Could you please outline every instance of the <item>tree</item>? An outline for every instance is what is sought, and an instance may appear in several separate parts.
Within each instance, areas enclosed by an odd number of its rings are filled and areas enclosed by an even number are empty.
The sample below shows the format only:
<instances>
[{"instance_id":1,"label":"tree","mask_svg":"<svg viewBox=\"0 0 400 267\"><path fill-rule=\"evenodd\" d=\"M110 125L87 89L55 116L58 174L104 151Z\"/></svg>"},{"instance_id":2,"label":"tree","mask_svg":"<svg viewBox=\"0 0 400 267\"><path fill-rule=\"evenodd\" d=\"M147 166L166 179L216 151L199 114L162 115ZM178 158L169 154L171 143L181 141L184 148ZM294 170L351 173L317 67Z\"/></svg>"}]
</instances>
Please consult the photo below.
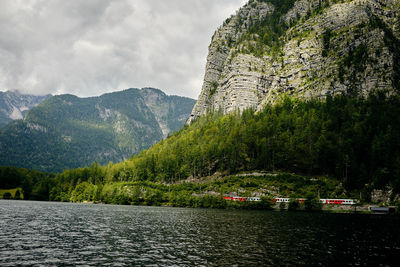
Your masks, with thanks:
<instances>
[{"instance_id":1,"label":"tree","mask_svg":"<svg viewBox=\"0 0 400 267\"><path fill-rule=\"evenodd\" d=\"M11 199L12 197L11 193L9 192L5 192L3 195L3 199Z\"/></svg>"},{"instance_id":2,"label":"tree","mask_svg":"<svg viewBox=\"0 0 400 267\"><path fill-rule=\"evenodd\" d=\"M288 206L288 210L293 211L294 211L298 210L300 206L299 207L299 203L297 199L290 199L289 205Z\"/></svg>"},{"instance_id":3,"label":"tree","mask_svg":"<svg viewBox=\"0 0 400 267\"><path fill-rule=\"evenodd\" d=\"M16 200L20 200L21 198L21 194L19 190L18 189L14 195L14 199Z\"/></svg>"},{"instance_id":4,"label":"tree","mask_svg":"<svg viewBox=\"0 0 400 267\"><path fill-rule=\"evenodd\" d=\"M308 194L304 203L304 206L305 210L310 211L318 211L322 209L322 206L319 200L315 195L309 194Z\"/></svg>"}]
</instances>

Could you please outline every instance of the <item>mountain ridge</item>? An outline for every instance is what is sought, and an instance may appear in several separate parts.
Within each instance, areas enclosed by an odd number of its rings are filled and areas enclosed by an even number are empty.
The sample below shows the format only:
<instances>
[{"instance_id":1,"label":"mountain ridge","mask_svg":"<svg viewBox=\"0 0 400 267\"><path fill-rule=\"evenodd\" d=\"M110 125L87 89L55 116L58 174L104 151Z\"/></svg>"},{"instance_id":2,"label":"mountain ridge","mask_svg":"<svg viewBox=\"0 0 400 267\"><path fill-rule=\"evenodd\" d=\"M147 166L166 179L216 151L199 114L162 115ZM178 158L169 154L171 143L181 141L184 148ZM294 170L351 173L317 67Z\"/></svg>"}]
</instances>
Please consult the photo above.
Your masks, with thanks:
<instances>
[{"instance_id":1,"label":"mountain ridge","mask_svg":"<svg viewBox=\"0 0 400 267\"><path fill-rule=\"evenodd\" d=\"M34 107L43 101L51 96L50 94L39 96L28 94L24 94L19 92L18 90L14 91L8 91L4 92L0 91L0 128L4 127L8 123L14 120L18 119L22 119L26 114L28 110Z\"/></svg>"},{"instance_id":2,"label":"mountain ridge","mask_svg":"<svg viewBox=\"0 0 400 267\"><path fill-rule=\"evenodd\" d=\"M168 96L160 90L151 88L136 89L132 88L125 90L93 97L81 98L70 94L53 96L29 111L24 119L12 122L0 131L0 165L5 165L32 168L44 171L60 171L67 168L82 167L96 161L102 164L106 164L110 161L119 162L148 147L180 128L186 120L194 104L194 100L184 97ZM159 106L157 116L146 103L146 99L153 98Z\"/></svg>"}]
</instances>

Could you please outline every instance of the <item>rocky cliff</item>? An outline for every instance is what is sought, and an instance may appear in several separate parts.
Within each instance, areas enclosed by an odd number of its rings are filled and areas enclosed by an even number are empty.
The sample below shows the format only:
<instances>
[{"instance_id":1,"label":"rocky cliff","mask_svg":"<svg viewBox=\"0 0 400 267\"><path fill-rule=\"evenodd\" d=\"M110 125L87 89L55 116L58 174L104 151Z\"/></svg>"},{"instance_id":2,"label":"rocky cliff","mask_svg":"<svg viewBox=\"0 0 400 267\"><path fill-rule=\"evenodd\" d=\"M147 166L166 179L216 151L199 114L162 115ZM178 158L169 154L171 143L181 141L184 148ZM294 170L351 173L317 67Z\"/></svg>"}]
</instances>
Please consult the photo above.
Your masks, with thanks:
<instances>
[{"instance_id":1,"label":"rocky cliff","mask_svg":"<svg viewBox=\"0 0 400 267\"><path fill-rule=\"evenodd\" d=\"M52 95L39 96L23 94L16 91L8 91L4 92L0 92L0 128L4 126L13 120L22 119L29 109L33 108L41 102L50 97Z\"/></svg>"},{"instance_id":2,"label":"rocky cliff","mask_svg":"<svg viewBox=\"0 0 400 267\"><path fill-rule=\"evenodd\" d=\"M364 96L375 90L384 90L389 94L400 93L400 0L355 0L351 1L329 0L251 0L225 22L215 33L210 45L202 91L189 119L189 122L210 110L221 110L226 113L251 107L260 109L267 103L274 102L282 93L301 98L323 98L327 96L342 93Z\"/></svg>"}]
</instances>

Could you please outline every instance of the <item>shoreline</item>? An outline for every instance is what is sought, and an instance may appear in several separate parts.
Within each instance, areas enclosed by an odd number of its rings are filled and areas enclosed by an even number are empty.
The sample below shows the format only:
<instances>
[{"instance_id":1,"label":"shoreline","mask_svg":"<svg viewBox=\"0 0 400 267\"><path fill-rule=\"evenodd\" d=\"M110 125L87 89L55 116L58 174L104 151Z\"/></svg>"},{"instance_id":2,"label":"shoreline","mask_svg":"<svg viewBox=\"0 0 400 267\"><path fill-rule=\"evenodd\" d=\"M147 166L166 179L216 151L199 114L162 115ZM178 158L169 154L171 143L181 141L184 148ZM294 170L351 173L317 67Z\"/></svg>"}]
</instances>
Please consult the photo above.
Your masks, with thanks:
<instances>
[{"instance_id":1,"label":"shoreline","mask_svg":"<svg viewBox=\"0 0 400 267\"><path fill-rule=\"evenodd\" d=\"M278 204L273 205L269 208L256 208L249 206L237 206L229 205L225 207L202 207L180 206L169 205L167 204L157 205L123 204L117 204L91 201L75 202L70 201L66 202L61 201L31 200L26 200L18 199L20 200L10 199L0 199L4 201L30 201L35 202L58 203L83 204L84 205L108 205L125 206L148 207L161 207L180 208L203 209L231 210L262 211L289 212L299 212L314 213L337 214L349 214L360 215L358 214L368 215L389 216L387 215L396 216L400 216L400 213L384 214L375 214L371 212L369 208L375 205L369 204L355 207L351 206L340 205L340 207L334 207L324 204L320 210L306 210L303 208L292 210L285 208L284 209L280 208Z\"/></svg>"}]
</instances>

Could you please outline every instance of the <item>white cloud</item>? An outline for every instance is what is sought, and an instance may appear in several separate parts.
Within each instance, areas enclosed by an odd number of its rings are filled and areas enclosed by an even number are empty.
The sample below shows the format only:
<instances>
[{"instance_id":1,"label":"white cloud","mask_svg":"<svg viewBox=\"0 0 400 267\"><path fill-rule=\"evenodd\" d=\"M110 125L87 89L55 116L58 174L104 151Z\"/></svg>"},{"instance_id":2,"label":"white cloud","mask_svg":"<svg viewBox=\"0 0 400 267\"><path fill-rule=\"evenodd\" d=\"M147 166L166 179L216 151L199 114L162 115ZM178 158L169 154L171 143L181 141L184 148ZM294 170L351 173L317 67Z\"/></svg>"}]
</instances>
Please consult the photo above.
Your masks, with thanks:
<instances>
[{"instance_id":1,"label":"white cloud","mask_svg":"<svg viewBox=\"0 0 400 267\"><path fill-rule=\"evenodd\" d=\"M213 33L222 22L244 4L247 0L110 0L54 0L50 1L40 0L2 0L0 4L0 90L17 89L26 93L41 94L50 93L55 94L70 93L82 96L90 96L132 87L138 88L148 86L159 88L170 94L182 95L197 98L200 92L205 68L207 49Z\"/></svg>"}]
</instances>

